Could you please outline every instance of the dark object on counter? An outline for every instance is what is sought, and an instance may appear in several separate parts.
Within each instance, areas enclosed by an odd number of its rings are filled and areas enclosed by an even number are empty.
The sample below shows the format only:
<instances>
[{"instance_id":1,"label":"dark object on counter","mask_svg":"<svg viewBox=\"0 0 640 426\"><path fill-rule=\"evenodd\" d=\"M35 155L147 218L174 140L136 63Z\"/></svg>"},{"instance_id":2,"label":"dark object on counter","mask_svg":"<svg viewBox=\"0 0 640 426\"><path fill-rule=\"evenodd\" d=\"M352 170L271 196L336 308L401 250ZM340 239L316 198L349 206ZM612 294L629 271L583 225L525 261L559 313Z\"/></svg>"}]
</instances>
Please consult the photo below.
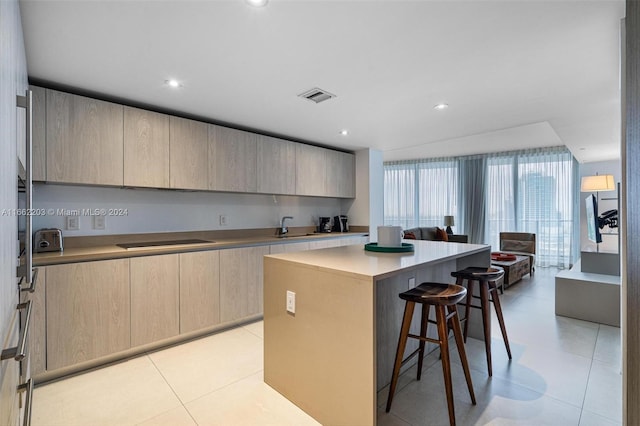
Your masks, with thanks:
<instances>
[{"instance_id":1,"label":"dark object on counter","mask_svg":"<svg viewBox=\"0 0 640 426\"><path fill-rule=\"evenodd\" d=\"M34 234L34 252L48 252L63 251L63 240L61 230L56 228L46 228L38 230Z\"/></svg>"},{"instance_id":2,"label":"dark object on counter","mask_svg":"<svg viewBox=\"0 0 640 426\"><path fill-rule=\"evenodd\" d=\"M318 232L323 233L328 233L332 232L331 222L331 218L329 217L320 217L319 220L319 225Z\"/></svg>"},{"instance_id":3,"label":"dark object on counter","mask_svg":"<svg viewBox=\"0 0 640 426\"><path fill-rule=\"evenodd\" d=\"M345 215L341 215L339 216L335 216L334 219L333 231L336 232L347 232L349 231L348 222L348 217Z\"/></svg>"},{"instance_id":4,"label":"dark object on counter","mask_svg":"<svg viewBox=\"0 0 640 426\"><path fill-rule=\"evenodd\" d=\"M367 251L377 252L394 253L401 253L414 252L414 248L413 244L407 243L402 243L402 246L398 247L392 247L378 246L378 243L374 242L365 244L364 249Z\"/></svg>"}]
</instances>

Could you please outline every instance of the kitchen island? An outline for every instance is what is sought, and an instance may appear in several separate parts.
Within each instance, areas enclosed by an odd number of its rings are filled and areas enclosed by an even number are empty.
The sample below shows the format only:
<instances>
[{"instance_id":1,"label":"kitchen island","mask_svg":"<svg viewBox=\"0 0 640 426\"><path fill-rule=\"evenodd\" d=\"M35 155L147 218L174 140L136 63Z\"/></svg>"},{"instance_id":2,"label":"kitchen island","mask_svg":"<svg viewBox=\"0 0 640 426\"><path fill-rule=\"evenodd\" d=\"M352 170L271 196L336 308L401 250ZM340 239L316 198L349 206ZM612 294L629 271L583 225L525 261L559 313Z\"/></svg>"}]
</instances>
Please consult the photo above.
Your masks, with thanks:
<instances>
[{"instance_id":1,"label":"kitchen island","mask_svg":"<svg viewBox=\"0 0 640 426\"><path fill-rule=\"evenodd\" d=\"M398 294L424 281L451 282L450 272L470 266L490 266L490 247L483 245L410 240L416 250L410 253L382 253L365 251L363 245L357 245L265 256L264 263L264 381L322 424L374 425L376 421L377 393L389 383L404 306ZM287 291L295 293L295 314L287 311ZM416 341L413 346L407 344L407 354L418 346ZM411 328L417 333L417 315Z\"/></svg>"}]
</instances>

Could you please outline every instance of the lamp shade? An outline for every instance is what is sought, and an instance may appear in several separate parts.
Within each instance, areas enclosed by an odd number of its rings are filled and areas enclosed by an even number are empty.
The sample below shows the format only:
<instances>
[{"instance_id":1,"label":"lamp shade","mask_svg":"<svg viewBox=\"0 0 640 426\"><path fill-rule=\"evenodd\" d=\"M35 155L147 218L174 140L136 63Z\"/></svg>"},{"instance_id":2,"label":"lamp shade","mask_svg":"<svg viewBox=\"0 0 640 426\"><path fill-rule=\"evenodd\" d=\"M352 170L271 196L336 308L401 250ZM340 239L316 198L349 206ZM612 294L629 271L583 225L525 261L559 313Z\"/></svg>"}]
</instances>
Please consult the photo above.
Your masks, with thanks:
<instances>
[{"instance_id":1,"label":"lamp shade","mask_svg":"<svg viewBox=\"0 0 640 426\"><path fill-rule=\"evenodd\" d=\"M447 226L453 226L455 225L454 220L454 216L444 216L444 225Z\"/></svg>"},{"instance_id":2,"label":"lamp shade","mask_svg":"<svg viewBox=\"0 0 640 426\"><path fill-rule=\"evenodd\" d=\"M582 177L581 182L581 192L586 192L609 191L614 190L615 188L614 178L613 175L596 175L594 176L586 176Z\"/></svg>"}]
</instances>

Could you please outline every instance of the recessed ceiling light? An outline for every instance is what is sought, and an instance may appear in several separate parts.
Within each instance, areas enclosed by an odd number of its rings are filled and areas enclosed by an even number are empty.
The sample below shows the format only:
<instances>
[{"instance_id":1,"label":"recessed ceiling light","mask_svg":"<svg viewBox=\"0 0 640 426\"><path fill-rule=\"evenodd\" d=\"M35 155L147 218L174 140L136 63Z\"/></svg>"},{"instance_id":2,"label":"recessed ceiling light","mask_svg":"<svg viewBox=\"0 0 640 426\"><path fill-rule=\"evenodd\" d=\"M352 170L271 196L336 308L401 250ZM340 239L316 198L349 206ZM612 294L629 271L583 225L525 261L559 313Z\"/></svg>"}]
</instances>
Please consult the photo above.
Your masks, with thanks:
<instances>
[{"instance_id":1,"label":"recessed ceiling light","mask_svg":"<svg viewBox=\"0 0 640 426\"><path fill-rule=\"evenodd\" d=\"M448 104L444 103L440 103L436 105L435 104L434 109L439 110L444 110L448 108L449 106Z\"/></svg>"},{"instance_id":2,"label":"recessed ceiling light","mask_svg":"<svg viewBox=\"0 0 640 426\"><path fill-rule=\"evenodd\" d=\"M269 0L245 0L248 4L254 7L262 7L267 5L268 1Z\"/></svg>"},{"instance_id":3,"label":"recessed ceiling light","mask_svg":"<svg viewBox=\"0 0 640 426\"><path fill-rule=\"evenodd\" d=\"M179 81L178 81L174 79L168 79L170 80L165 80L165 84L173 88L177 88L182 87L182 86Z\"/></svg>"},{"instance_id":4,"label":"recessed ceiling light","mask_svg":"<svg viewBox=\"0 0 640 426\"><path fill-rule=\"evenodd\" d=\"M344 136L347 136L349 132L347 131L349 130L344 129L340 131L340 134Z\"/></svg>"}]
</instances>

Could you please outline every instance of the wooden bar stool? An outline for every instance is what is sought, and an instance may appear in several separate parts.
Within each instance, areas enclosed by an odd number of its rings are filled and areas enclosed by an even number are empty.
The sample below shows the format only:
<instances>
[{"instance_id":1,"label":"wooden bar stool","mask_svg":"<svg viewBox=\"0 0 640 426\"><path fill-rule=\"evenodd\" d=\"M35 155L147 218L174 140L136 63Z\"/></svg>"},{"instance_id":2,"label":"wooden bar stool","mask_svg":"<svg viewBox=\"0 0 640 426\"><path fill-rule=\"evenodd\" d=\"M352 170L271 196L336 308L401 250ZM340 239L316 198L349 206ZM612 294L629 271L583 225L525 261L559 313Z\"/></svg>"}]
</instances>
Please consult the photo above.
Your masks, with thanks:
<instances>
[{"instance_id":1,"label":"wooden bar stool","mask_svg":"<svg viewBox=\"0 0 640 426\"><path fill-rule=\"evenodd\" d=\"M386 413L390 410L396 387L401 366L417 354L419 355L417 377L420 381L426 341L440 345L443 372L449 415L450 425L455 425L455 417L449 353L448 332L450 326L453 331L456 343L462 364L472 403L476 404L469 368L464 347L462 332L457 313L456 304L465 298L466 289L459 285L435 283L423 283L418 286L405 292L399 294L400 298L406 301L404 313L386 408ZM421 328L419 337L409 333L411 323L416 303L422 304ZM420 340L419 347L404 360L402 360L408 337ZM438 339L427 338L427 326L429 322L437 324ZM428 319L431 305L435 306L436 318L435 322Z\"/></svg>"},{"instance_id":2,"label":"wooden bar stool","mask_svg":"<svg viewBox=\"0 0 640 426\"><path fill-rule=\"evenodd\" d=\"M456 284L464 286L466 281L467 295L465 305L465 313L464 318L460 318L460 322L464 322L464 340L466 344L468 332L470 309L473 308L481 309L482 316L485 346L489 377L492 376L491 339L490 303L493 302L509 359L512 359L512 357L499 297L497 283L504 275L504 269L497 267L469 267L465 269L451 273L451 275L457 279ZM477 280L479 284L480 296L473 296L474 284ZM480 306L474 305L471 302L473 298L480 299Z\"/></svg>"}]
</instances>

